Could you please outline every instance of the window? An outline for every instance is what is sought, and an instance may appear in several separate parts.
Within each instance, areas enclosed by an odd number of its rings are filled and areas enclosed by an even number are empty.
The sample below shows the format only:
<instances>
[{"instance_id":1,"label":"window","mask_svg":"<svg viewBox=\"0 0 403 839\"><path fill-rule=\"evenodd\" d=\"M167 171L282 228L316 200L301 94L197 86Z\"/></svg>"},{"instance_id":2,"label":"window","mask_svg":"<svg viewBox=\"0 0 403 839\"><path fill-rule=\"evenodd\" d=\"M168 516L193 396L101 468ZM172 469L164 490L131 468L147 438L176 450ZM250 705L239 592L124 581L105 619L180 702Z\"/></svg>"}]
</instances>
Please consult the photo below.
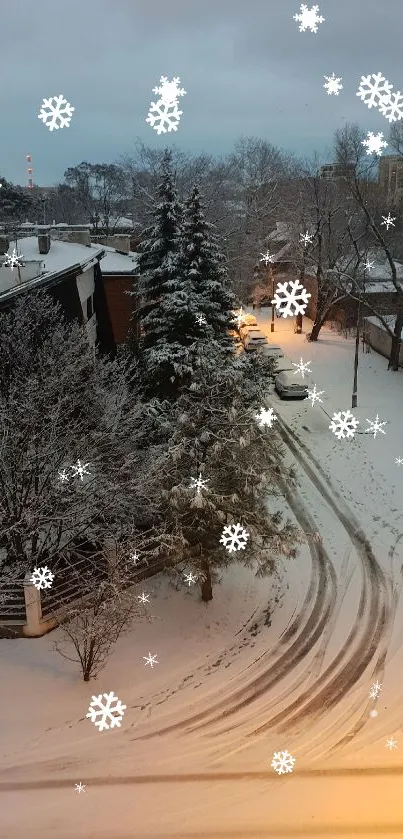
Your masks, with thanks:
<instances>
[{"instance_id":1,"label":"window","mask_svg":"<svg viewBox=\"0 0 403 839\"><path fill-rule=\"evenodd\" d=\"M93 295L90 295L87 299L86 303L87 315L87 320L90 320L94 313L93 302Z\"/></svg>"}]
</instances>

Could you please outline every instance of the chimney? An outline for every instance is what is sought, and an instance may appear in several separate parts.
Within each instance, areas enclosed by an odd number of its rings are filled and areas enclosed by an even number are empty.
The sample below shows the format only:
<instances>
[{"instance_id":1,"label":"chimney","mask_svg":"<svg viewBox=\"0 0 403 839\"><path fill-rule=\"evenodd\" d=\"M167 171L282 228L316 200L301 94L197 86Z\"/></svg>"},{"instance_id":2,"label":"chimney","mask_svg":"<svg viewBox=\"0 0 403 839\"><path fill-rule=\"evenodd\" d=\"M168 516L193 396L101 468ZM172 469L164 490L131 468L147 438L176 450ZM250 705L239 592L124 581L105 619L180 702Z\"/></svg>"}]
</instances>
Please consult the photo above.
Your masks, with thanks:
<instances>
[{"instance_id":1,"label":"chimney","mask_svg":"<svg viewBox=\"0 0 403 839\"><path fill-rule=\"evenodd\" d=\"M113 245L116 251L125 254L129 254L130 250L130 236L121 234L115 234L113 238Z\"/></svg>"},{"instance_id":2,"label":"chimney","mask_svg":"<svg viewBox=\"0 0 403 839\"><path fill-rule=\"evenodd\" d=\"M9 248L9 240L7 236L5 235L0 235L0 254L4 254L3 255L7 253Z\"/></svg>"},{"instance_id":3,"label":"chimney","mask_svg":"<svg viewBox=\"0 0 403 839\"><path fill-rule=\"evenodd\" d=\"M87 246L87 247L91 247L90 232L88 229L80 231L81 230L68 231L68 241L71 243L75 243Z\"/></svg>"},{"instance_id":4,"label":"chimney","mask_svg":"<svg viewBox=\"0 0 403 839\"><path fill-rule=\"evenodd\" d=\"M45 232L47 233L42 233L38 235L38 248L40 254L47 254L50 249L50 236L49 232Z\"/></svg>"}]
</instances>

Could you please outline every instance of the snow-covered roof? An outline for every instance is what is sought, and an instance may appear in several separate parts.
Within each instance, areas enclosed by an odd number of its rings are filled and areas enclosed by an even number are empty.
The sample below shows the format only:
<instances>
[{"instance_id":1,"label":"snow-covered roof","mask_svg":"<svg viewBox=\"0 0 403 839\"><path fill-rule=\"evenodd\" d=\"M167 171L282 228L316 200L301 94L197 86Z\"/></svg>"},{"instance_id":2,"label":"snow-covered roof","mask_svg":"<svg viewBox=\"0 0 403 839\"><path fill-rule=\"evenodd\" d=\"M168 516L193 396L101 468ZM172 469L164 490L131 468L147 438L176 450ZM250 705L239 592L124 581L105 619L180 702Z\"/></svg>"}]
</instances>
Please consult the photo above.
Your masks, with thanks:
<instances>
[{"instance_id":1,"label":"snow-covered roof","mask_svg":"<svg viewBox=\"0 0 403 839\"><path fill-rule=\"evenodd\" d=\"M380 329L386 332L384 324L375 316L364 317L366 321L375 325ZM383 319L393 331L396 319L396 315L385 315ZM400 339L403 339L403 327L400 335Z\"/></svg>"},{"instance_id":2,"label":"snow-covered roof","mask_svg":"<svg viewBox=\"0 0 403 839\"><path fill-rule=\"evenodd\" d=\"M290 226L288 222L278 221L276 223L276 229L269 234L268 239L273 242L278 241L283 241L290 237Z\"/></svg>"},{"instance_id":3,"label":"snow-covered roof","mask_svg":"<svg viewBox=\"0 0 403 839\"><path fill-rule=\"evenodd\" d=\"M105 256L101 259L100 266L103 274L136 274L137 270L137 254L131 251L127 254L122 253L109 246L103 246L103 250L105 251Z\"/></svg>"},{"instance_id":4,"label":"snow-covered roof","mask_svg":"<svg viewBox=\"0 0 403 839\"><path fill-rule=\"evenodd\" d=\"M38 241L36 236L18 239L17 246L15 241L10 241L8 253L12 253L15 247L28 269L30 262L36 271L34 278L24 279L24 269L20 268L22 281L18 283L18 269L0 268L0 296L14 293L16 289L39 287L42 282L60 274L77 269L77 274L99 261L105 250L104 246L95 245L87 246L79 244L62 242L58 240L51 240L50 251L46 254L39 254ZM38 263L42 265L38 274Z\"/></svg>"},{"instance_id":5,"label":"snow-covered roof","mask_svg":"<svg viewBox=\"0 0 403 839\"><path fill-rule=\"evenodd\" d=\"M366 271L366 283L380 281L391 281L391 271L389 263L386 257L380 255L380 251L371 251L367 253L367 258L370 263L373 263L372 267ZM349 267L351 268L353 264L352 257L338 260L337 266L341 271L344 265L346 268L346 272L349 273ZM400 263L394 260L394 264L396 268L397 279L403 279L403 265ZM393 284L391 290L395 290Z\"/></svg>"},{"instance_id":6,"label":"snow-covered roof","mask_svg":"<svg viewBox=\"0 0 403 839\"><path fill-rule=\"evenodd\" d=\"M273 263L284 261L291 261L291 255L290 253L292 249L292 245L288 242L275 254L272 257ZM285 260L288 254L289 259Z\"/></svg>"}]
</instances>

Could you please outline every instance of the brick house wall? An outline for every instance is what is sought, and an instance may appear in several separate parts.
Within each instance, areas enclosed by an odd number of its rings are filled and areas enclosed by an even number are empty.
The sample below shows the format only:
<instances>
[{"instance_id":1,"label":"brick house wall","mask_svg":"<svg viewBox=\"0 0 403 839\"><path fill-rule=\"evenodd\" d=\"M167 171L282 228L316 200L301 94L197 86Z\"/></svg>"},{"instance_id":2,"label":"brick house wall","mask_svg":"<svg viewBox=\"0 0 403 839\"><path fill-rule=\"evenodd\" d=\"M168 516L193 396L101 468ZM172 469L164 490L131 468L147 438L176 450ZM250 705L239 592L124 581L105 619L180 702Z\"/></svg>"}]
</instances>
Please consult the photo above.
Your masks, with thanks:
<instances>
[{"instance_id":1,"label":"brick house wall","mask_svg":"<svg viewBox=\"0 0 403 839\"><path fill-rule=\"evenodd\" d=\"M133 327L131 319L136 305L136 299L125 293L133 290L133 275L115 275L109 274L104 276L104 286L114 338L117 345L125 343Z\"/></svg>"}]
</instances>

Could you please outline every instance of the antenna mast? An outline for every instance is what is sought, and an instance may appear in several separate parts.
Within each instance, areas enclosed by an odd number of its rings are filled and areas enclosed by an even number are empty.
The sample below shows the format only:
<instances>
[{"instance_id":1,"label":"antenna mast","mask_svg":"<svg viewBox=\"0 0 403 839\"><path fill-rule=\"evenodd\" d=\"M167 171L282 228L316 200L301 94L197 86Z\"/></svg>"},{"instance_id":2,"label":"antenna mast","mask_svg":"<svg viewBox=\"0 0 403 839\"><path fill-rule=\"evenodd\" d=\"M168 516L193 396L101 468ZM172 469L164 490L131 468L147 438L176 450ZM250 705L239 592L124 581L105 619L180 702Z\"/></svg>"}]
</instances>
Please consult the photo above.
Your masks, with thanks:
<instances>
[{"instance_id":1,"label":"antenna mast","mask_svg":"<svg viewBox=\"0 0 403 839\"><path fill-rule=\"evenodd\" d=\"M28 184L28 189L32 189L34 185L33 179L33 175L32 158L31 154L27 154L26 157L27 164Z\"/></svg>"}]
</instances>

